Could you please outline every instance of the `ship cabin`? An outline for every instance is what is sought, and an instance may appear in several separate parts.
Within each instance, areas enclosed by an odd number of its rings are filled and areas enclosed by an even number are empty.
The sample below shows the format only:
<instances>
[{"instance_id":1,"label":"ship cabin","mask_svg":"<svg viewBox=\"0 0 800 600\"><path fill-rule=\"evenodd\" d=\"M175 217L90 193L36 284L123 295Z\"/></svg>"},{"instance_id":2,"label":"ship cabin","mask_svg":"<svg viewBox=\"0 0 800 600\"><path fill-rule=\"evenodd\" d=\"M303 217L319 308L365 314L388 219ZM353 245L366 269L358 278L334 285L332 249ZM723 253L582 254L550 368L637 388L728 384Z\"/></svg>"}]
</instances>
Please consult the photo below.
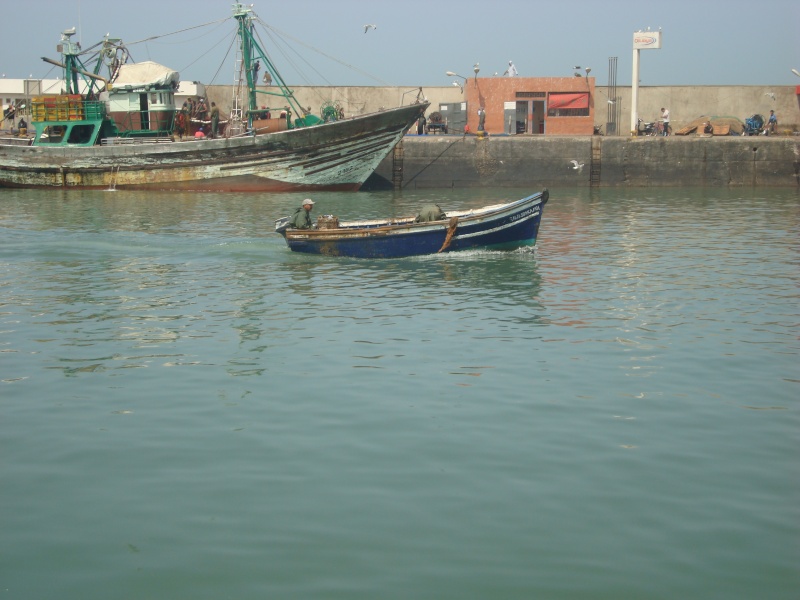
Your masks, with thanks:
<instances>
[{"instance_id":1,"label":"ship cabin","mask_svg":"<svg viewBox=\"0 0 800 600\"><path fill-rule=\"evenodd\" d=\"M175 112L175 101L174 96L179 84L179 74L159 64L148 61L120 67L118 76L113 84L108 84L98 98L91 99L77 94L67 94L34 97L31 103L31 123L35 129L34 146L85 146L140 141L157 141L169 139L173 131Z\"/></svg>"}]
</instances>

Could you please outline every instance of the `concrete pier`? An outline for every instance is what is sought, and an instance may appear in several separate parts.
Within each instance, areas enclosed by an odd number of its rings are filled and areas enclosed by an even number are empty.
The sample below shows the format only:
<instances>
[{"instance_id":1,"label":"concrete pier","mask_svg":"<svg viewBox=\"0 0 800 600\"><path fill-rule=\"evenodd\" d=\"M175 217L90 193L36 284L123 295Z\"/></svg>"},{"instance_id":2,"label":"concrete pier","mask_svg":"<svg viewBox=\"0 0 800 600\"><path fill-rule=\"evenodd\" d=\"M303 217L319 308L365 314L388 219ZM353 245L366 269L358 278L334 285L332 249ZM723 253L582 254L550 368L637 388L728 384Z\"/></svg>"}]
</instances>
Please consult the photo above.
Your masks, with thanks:
<instances>
[{"instance_id":1,"label":"concrete pier","mask_svg":"<svg viewBox=\"0 0 800 600\"><path fill-rule=\"evenodd\" d=\"M735 186L800 187L800 138L793 136L712 137L708 138L675 136L667 137L539 136L490 136L484 139L460 135L408 135L403 140L401 188L406 189L420 188L588 186ZM398 166L389 155L367 182L365 189L391 187L393 175L397 177ZM573 169L572 159L584 166Z\"/></svg>"}]
</instances>

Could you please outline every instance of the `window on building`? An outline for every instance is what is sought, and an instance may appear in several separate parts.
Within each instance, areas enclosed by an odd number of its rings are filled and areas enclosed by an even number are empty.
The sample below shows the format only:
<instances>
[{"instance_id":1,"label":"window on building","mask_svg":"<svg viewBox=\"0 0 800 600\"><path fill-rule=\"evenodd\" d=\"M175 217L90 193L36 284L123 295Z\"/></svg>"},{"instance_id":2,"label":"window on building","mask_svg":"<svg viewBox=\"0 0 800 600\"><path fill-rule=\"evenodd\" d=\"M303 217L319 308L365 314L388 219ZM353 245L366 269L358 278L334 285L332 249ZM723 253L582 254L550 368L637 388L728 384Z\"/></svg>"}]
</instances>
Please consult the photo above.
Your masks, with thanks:
<instances>
[{"instance_id":1,"label":"window on building","mask_svg":"<svg viewBox=\"0 0 800 600\"><path fill-rule=\"evenodd\" d=\"M589 94L584 92L568 93L563 93L551 92L548 96L548 108L547 113L549 117L560 117L589 116Z\"/></svg>"}]
</instances>

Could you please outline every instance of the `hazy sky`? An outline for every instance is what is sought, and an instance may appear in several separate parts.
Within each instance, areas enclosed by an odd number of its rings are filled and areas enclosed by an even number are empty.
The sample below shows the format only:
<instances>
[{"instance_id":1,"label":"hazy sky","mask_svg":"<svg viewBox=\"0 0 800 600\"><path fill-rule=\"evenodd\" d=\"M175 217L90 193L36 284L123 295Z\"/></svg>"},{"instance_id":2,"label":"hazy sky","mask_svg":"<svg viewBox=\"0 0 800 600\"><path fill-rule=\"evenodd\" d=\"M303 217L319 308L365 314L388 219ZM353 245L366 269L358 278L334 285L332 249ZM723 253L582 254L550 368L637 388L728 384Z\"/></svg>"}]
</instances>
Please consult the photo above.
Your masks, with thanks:
<instances>
[{"instance_id":1,"label":"hazy sky","mask_svg":"<svg viewBox=\"0 0 800 600\"><path fill-rule=\"evenodd\" d=\"M590 67L600 86L608 82L609 57L617 57L617 85L632 84L632 33L645 28L663 29L663 49L641 51L640 85L800 85L800 79L790 69L800 69L800 0L607 0L438 0L308 0L291 3L255 0L254 12L277 32L261 36L285 80L291 85L361 85L434 86L450 85L449 70L471 78L475 62L480 63L480 77L503 72L512 59L522 76L572 76L574 66ZM182 79L211 84L231 84L235 58L228 52L235 29L230 0L42 0L10 10L10 0L1 0L4 15L2 72L9 78L56 78L61 71L43 62L40 57L60 58L55 50L62 30L77 26L77 38L85 49L108 33L127 42L135 61L153 60L179 71ZM182 34L139 42L144 39L186 29ZM364 24L376 24L377 28L364 33ZM284 45L273 47L273 37ZM214 22L209 27L188 28Z\"/></svg>"}]
</instances>

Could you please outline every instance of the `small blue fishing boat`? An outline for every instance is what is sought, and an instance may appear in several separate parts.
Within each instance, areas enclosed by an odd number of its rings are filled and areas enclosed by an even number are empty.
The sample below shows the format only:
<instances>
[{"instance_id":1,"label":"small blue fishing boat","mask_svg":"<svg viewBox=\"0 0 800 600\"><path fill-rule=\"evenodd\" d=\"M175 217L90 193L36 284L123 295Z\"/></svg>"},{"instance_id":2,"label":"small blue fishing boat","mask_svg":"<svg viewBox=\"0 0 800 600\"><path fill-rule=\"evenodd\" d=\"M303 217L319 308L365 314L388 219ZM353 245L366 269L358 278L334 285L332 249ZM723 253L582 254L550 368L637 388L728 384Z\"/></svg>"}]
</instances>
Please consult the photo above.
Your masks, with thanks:
<instances>
[{"instance_id":1,"label":"small blue fishing boat","mask_svg":"<svg viewBox=\"0 0 800 600\"><path fill-rule=\"evenodd\" d=\"M448 211L444 220L420 222L414 216L395 219L343 222L332 216L320 216L314 229L296 229L289 226L290 216L275 220L276 231L283 236L290 250L304 253L363 258L395 258L479 248L506 250L535 245L543 208L549 197L549 191L545 190L513 202L460 211Z\"/></svg>"}]
</instances>

